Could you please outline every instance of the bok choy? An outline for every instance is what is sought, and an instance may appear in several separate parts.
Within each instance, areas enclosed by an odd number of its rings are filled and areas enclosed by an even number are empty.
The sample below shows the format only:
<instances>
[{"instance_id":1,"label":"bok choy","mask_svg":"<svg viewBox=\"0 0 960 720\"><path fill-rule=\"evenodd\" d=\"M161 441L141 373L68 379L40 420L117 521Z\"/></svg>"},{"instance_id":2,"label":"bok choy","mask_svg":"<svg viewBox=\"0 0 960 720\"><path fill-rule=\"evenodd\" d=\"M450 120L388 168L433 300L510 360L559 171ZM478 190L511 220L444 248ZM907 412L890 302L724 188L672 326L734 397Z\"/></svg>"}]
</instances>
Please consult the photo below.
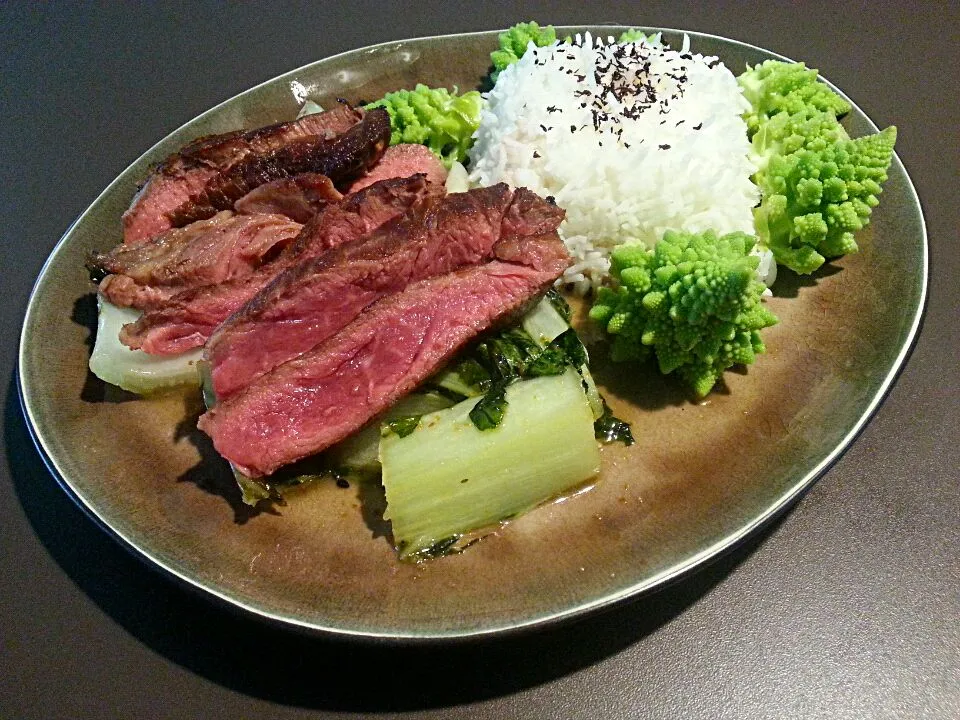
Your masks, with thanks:
<instances>
[{"instance_id":1,"label":"bok choy","mask_svg":"<svg viewBox=\"0 0 960 720\"><path fill-rule=\"evenodd\" d=\"M464 534L498 524L576 486L600 471L599 447L594 437L594 417L579 374L571 368L560 374L519 381L504 388L509 409L496 428L480 431L469 416L479 398L468 399L450 408L422 416L411 433L402 437L395 432L383 431L379 451L387 503L385 517L391 521L395 543L402 558L432 556L451 549Z\"/></svg>"}]
</instances>

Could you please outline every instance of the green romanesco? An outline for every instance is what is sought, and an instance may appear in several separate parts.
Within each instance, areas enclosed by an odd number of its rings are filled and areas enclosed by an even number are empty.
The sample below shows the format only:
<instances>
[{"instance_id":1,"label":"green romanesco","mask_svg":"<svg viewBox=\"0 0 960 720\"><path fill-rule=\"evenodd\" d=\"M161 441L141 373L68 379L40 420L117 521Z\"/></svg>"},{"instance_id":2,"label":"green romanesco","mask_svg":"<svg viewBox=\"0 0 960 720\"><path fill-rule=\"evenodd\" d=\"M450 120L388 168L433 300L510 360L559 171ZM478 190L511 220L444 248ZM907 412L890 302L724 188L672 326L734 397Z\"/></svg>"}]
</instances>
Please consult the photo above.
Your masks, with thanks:
<instances>
[{"instance_id":1,"label":"green romanesco","mask_svg":"<svg viewBox=\"0 0 960 720\"><path fill-rule=\"evenodd\" d=\"M837 139L831 142L809 144L789 154L773 156L764 170L755 175L755 179L761 191L761 204L754 211L756 231L761 241L772 250L777 261L804 275L815 271L825 260L856 252L858 247L853 234L868 223L873 208L877 205L882 183L886 180L896 137L896 127L889 127L882 132L852 140Z\"/></svg>"},{"instance_id":2,"label":"green romanesco","mask_svg":"<svg viewBox=\"0 0 960 720\"><path fill-rule=\"evenodd\" d=\"M801 64L769 61L748 69L737 79L753 109L744 115L751 141L751 158L757 168L753 178L761 193L761 203L754 211L756 233L760 243L771 249L777 262L801 274L813 273L828 259L858 251L854 233L867 224L892 158L897 128L891 127L878 134L851 140L837 118L851 109L849 103L817 79L817 72Z\"/></svg>"},{"instance_id":3,"label":"green romanesco","mask_svg":"<svg viewBox=\"0 0 960 720\"><path fill-rule=\"evenodd\" d=\"M784 112L790 114L809 109L832 113L836 118L850 111L851 105L824 83L818 81L818 70L808 68L802 63L791 63L773 60L769 60L750 68L738 77L738 82L746 99L751 103L752 111L744 116L750 135L756 132L764 121Z\"/></svg>"},{"instance_id":4,"label":"green romanesco","mask_svg":"<svg viewBox=\"0 0 960 720\"><path fill-rule=\"evenodd\" d=\"M530 42L533 42L536 47L544 47L557 41L555 29L550 25L541 27L535 22L519 23L499 34L499 49L491 53L491 60L494 70L490 78L495 83L500 72L510 65L518 61L526 51Z\"/></svg>"},{"instance_id":5,"label":"green romanesco","mask_svg":"<svg viewBox=\"0 0 960 720\"><path fill-rule=\"evenodd\" d=\"M756 165L758 185L772 158L780 156L787 156L805 148L817 152L837 142L850 139L846 131L831 112L817 110L811 107L802 109L792 113L779 113L761 124L752 137L750 159Z\"/></svg>"},{"instance_id":6,"label":"green romanesco","mask_svg":"<svg viewBox=\"0 0 960 720\"><path fill-rule=\"evenodd\" d=\"M656 33L648 35L637 29L630 29L622 33L617 40L618 43L625 43L630 42L645 41L650 44L659 45L661 35L660 33Z\"/></svg>"},{"instance_id":7,"label":"green romanesco","mask_svg":"<svg viewBox=\"0 0 960 720\"><path fill-rule=\"evenodd\" d=\"M491 75L491 81L495 83L500 73L507 67L517 62L526 52L531 41L537 47L546 47L558 41L554 26L549 25L541 26L534 22L527 23L519 23L499 34L499 49L491 53L491 62L494 69ZM617 42L621 43L645 40L649 44L660 45L660 33L648 35L637 29L629 29L620 35ZM567 36L560 42L570 44L574 41L572 36Z\"/></svg>"},{"instance_id":8,"label":"green romanesco","mask_svg":"<svg viewBox=\"0 0 960 720\"><path fill-rule=\"evenodd\" d=\"M612 337L612 358L617 361L643 358L654 352L662 373L676 372L700 397L706 396L726 369L734 365L752 363L756 355L766 350L758 332L778 320L760 301L765 287L754 275L760 258L749 254L755 243L754 237L738 232L717 237L716 232L691 233L668 230L651 252L640 245L620 246L611 255L611 275L620 284L613 288L600 288L589 316L603 326Z\"/></svg>"},{"instance_id":9,"label":"green romanesco","mask_svg":"<svg viewBox=\"0 0 960 720\"><path fill-rule=\"evenodd\" d=\"M472 136L479 125L483 99L478 91L472 91L459 95L444 88L431 88L419 83L414 90L404 90L388 93L381 99L366 106L365 108L384 107L390 116L391 128L391 145L402 143L423 144L438 156L448 169L454 161L464 161L472 142Z\"/></svg>"}]
</instances>

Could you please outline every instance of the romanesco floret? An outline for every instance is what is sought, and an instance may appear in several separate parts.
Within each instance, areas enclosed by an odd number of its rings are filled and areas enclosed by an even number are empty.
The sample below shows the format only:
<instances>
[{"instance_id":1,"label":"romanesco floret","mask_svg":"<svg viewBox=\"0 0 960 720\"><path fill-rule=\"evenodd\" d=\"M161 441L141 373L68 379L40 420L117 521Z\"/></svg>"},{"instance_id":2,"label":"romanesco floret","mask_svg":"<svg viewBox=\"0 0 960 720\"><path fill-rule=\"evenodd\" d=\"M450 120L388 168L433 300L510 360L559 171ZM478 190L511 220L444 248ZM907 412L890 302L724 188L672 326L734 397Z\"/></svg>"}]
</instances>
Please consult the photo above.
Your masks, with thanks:
<instances>
[{"instance_id":1,"label":"romanesco floret","mask_svg":"<svg viewBox=\"0 0 960 720\"><path fill-rule=\"evenodd\" d=\"M510 65L518 61L526 51L530 42L533 42L536 47L544 47L557 41L555 29L549 25L541 27L535 22L519 23L499 34L499 49L491 53L491 61L495 71L491 75L491 80L495 82L501 71Z\"/></svg>"},{"instance_id":2,"label":"romanesco floret","mask_svg":"<svg viewBox=\"0 0 960 720\"><path fill-rule=\"evenodd\" d=\"M779 113L785 112L789 114L808 109L832 113L835 117L850 112L851 105L824 83L818 81L818 70L808 68L802 63L791 63L769 60L749 68L737 78L745 98L751 103L753 110L744 117L751 135L757 131L763 122Z\"/></svg>"},{"instance_id":3,"label":"romanesco floret","mask_svg":"<svg viewBox=\"0 0 960 720\"><path fill-rule=\"evenodd\" d=\"M519 23L499 34L499 49L491 53L491 62L494 69L490 76L491 81L495 83L499 75L506 67L517 62L526 52L531 41L536 48L548 46L558 41L554 26L549 25L540 27L535 21L526 23ZM648 35L636 28L622 32L616 42L621 43L644 41L649 44L659 46L661 42L661 33ZM574 41L573 37L568 35L560 41L571 45Z\"/></svg>"},{"instance_id":4,"label":"romanesco floret","mask_svg":"<svg viewBox=\"0 0 960 720\"><path fill-rule=\"evenodd\" d=\"M390 116L391 126L391 145L402 143L424 144L438 156L448 169L454 161L464 161L472 142L472 136L479 125L483 99L478 91L472 91L459 95L444 88L431 88L419 83L414 90L404 90L388 93L381 99L365 107L384 107Z\"/></svg>"},{"instance_id":5,"label":"romanesco floret","mask_svg":"<svg viewBox=\"0 0 960 720\"><path fill-rule=\"evenodd\" d=\"M661 34L657 33L648 35L641 31L635 28L623 32L619 37L617 43L623 43L643 41L649 44L655 45L659 45Z\"/></svg>"},{"instance_id":6,"label":"romanesco floret","mask_svg":"<svg viewBox=\"0 0 960 720\"><path fill-rule=\"evenodd\" d=\"M807 107L792 113L779 113L761 123L753 135L751 143L751 160L757 167L758 177L762 175L771 159L776 156L789 155L802 149L821 151L829 145L850 138L833 113Z\"/></svg>"},{"instance_id":7,"label":"romanesco floret","mask_svg":"<svg viewBox=\"0 0 960 720\"><path fill-rule=\"evenodd\" d=\"M600 288L589 316L603 326L612 337L612 358L617 361L643 358L654 352L662 373L676 372L701 398L706 395L729 366L753 363L756 355L765 351L758 331L776 323L777 319L761 302L764 285L755 278L759 257L749 254L755 243L754 237L738 232L717 237L715 232L692 233L668 230L651 252L639 245L620 246L611 254L611 272L618 285L612 288Z\"/></svg>"},{"instance_id":8,"label":"romanesco floret","mask_svg":"<svg viewBox=\"0 0 960 720\"><path fill-rule=\"evenodd\" d=\"M896 128L891 126L879 133L854 139L840 139L817 146L805 146L789 154L772 156L765 169L754 176L763 197L760 206L754 210L756 232L760 241L772 250L777 261L802 274L814 272L826 259L857 252L858 247L853 234L867 224L873 207L877 205L882 183L886 180L896 137Z\"/></svg>"}]
</instances>

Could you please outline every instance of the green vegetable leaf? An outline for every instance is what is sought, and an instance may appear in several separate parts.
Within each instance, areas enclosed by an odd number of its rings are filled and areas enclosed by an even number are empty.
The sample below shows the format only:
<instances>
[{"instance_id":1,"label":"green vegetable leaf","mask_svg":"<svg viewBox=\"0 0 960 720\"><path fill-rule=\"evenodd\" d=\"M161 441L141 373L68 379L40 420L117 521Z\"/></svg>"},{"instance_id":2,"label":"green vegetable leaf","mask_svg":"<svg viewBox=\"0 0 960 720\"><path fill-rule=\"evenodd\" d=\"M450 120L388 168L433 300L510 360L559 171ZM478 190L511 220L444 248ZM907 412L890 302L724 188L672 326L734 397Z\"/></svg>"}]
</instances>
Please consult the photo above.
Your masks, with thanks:
<instances>
[{"instance_id":1,"label":"green vegetable leaf","mask_svg":"<svg viewBox=\"0 0 960 720\"><path fill-rule=\"evenodd\" d=\"M422 415L411 415L388 420L384 422L381 428L381 436L385 436L391 433L395 434L402 438L407 436L413 432L419 425Z\"/></svg>"},{"instance_id":2,"label":"green vegetable leaf","mask_svg":"<svg viewBox=\"0 0 960 720\"><path fill-rule=\"evenodd\" d=\"M507 408L507 402L505 394L506 384L497 384L490 388L471 410L469 416L475 427L481 431L494 429L499 426L502 421Z\"/></svg>"},{"instance_id":3,"label":"green vegetable leaf","mask_svg":"<svg viewBox=\"0 0 960 720\"><path fill-rule=\"evenodd\" d=\"M558 347L551 345L539 352L528 364L526 368L525 376L532 377L536 377L558 375L564 372L570 367L570 363L565 353Z\"/></svg>"},{"instance_id":4,"label":"green vegetable leaf","mask_svg":"<svg viewBox=\"0 0 960 720\"><path fill-rule=\"evenodd\" d=\"M566 322L570 323L572 316L572 310L569 304L555 288L551 288L547 292L545 296L547 300Z\"/></svg>"},{"instance_id":5,"label":"green vegetable leaf","mask_svg":"<svg viewBox=\"0 0 960 720\"><path fill-rule=\"evenodd\" d=\"M588 363L588 354L582 342L576 332L571 328L556 338L550 345L556 348L563 352L571 366L575 368L580 368Z\"/></svg>"},{"instance_id":6,"label":"green vegetable leaf","mask_svg":"<svg viewBox=\"0 0 960 720\"><path fill-rule=\"evenodd\" d=\"M603 413L600 418L596 419L594 423L595 437L603 443L610 443L616 441L622 442L627 446L633 445L635 441L632 435L630 425L624 421L615 417L606 402L603 400Z\"/></svg>"}]
</instances>

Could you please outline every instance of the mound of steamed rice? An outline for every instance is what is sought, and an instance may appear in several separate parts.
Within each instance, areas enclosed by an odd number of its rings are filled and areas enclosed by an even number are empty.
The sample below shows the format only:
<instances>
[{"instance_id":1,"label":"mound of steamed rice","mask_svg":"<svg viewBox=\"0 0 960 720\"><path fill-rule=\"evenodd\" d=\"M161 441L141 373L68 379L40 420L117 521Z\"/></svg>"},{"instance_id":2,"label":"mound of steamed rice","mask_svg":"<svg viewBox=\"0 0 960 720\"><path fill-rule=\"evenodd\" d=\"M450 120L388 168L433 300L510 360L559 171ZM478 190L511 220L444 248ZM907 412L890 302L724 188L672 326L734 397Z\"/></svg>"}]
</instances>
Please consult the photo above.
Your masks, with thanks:
<instances>
[{"instance_id":1,"label":"mound of steamed rice","mask_svg":"<svg viewBox=\"0 0 960 720\"><path fill-rule=\"evenodd\" d=\"M575 261L562 280L581 294L602 283L608 274L610 250L623 243L643 243L651 247L669 229L754 232L752 209L760 196L750 177L755 169L748 159L749 144L742 113L749 108L732 73L717 59L688 52L687 39L679 52L648 41L621 44L596 42L589 34L573 43L528 49L521 60L503 71L488 96L471 154L471 181L482 186L504 181L513 186L525 186L545 196L553 196L568 215L560 231Z\"/></svg>"}]
</instances>

